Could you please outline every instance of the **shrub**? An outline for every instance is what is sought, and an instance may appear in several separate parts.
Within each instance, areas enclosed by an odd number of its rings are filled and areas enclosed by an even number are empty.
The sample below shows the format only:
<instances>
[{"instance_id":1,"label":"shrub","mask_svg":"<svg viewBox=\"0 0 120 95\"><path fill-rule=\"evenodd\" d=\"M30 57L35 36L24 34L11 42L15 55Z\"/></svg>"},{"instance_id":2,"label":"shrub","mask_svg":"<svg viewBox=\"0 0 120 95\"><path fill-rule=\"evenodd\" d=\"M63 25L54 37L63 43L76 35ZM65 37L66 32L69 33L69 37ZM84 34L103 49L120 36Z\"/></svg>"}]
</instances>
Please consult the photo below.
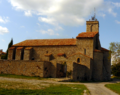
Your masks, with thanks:
<instances>
[{"instance_id":1,"label":"shrub","mask_svg":"<svg viewBox=\"0 0 120 95\"><path fill-rule=\"evenodd\" d=\"M111 66L112 72L113 75L116 76L120 76L120 62Z\"/></svg>"}]
</instances>

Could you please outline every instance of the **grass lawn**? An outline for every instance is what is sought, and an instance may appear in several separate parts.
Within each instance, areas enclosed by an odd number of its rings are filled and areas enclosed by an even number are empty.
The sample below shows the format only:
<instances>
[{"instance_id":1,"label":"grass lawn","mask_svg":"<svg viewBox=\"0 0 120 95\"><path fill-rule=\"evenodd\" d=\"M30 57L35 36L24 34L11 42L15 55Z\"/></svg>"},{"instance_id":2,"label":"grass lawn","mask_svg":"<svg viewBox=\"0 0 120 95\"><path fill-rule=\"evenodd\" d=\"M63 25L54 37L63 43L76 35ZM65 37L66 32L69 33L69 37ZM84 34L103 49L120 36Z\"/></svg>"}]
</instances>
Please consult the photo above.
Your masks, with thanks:
<instances>
[{"instance_id":1,"label":"grass lawn","mask_svg":"<svg viewBox=\"0 0 120 95\"><path fill-rule=\"evenodd\" d=\"M76 85L70 84L65 85L67 84L62 85L64 84L54 85L50 84L50 86L48 87L43 87L40 89L33 89L36 87L34 87L31 89L24 89L23 90L24 86L21 85L23 84L16 84L19 85L19 88L16 89L14 83L12 84L7 83L7 87L6 88L6 83L4 83L5 85L4 87L2 83L0 85L2 85L0 88L0 95L83 95L84 90L88 91L86 92L89 93L88 89L83 85L74 84ZM23 87L22 90L21 87L22 87ZM26 88L28 86L25 87Z\"/></svg>"},{"instance_id":2,"label":"grass lawn","mask_svg":"<svg viewBox=\"0 0 120 95\"><path fill-rule=\"evenodd\" d=\"M27 79L48 79L46 78L41 78L38 76L39 77L35 76L32 76L34 77L30 76L18 75L6 74L0 74L1 78L2 77L14 78Z\"/></svg>"},{"instance_id":3,"label":"grass lawn","mask_svg":"<svg viewBox=\"0 0 120 95\"><path fill-rule=\"evenodd\" d=\"M120 94L120 83L116 83L114 84L106 84L105 86L115 92L119 94Z\"/></svg>"},{"instance_id":4,"label":"grass lawn","mask_svg":"<svg viewBox=\"0 0 120 95\"><path fill-rule=\"evenodd\" d=\"M42 82L38 83L40 82L36 83L31 82L29 83L30 82L14 81L15 79L13 81L5 80L0 80L0 95L83 95L85 89L88 94L89 92L89 91L84 85L80 84L55 84ZM0 75L0 76L4 77L15 78L30 79L45 79L47 78L33 77L25 76L17 75L1 74Z\"/></svg>"}]
</instances>

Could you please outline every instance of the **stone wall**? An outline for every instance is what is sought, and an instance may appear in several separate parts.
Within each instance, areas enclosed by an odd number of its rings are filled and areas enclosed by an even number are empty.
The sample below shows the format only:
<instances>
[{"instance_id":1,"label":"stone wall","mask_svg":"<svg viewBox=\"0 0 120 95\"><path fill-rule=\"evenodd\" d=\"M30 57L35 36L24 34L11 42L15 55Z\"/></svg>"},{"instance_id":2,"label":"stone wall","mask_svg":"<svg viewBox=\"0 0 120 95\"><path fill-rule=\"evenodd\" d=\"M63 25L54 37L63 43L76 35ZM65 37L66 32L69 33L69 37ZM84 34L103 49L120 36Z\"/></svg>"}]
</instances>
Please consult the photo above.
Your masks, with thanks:
<instances>
[{"instance_id":1,"label":"stone wall","mask_svg":"<svg viewBox=\"0 0 120 95\"><path fill-rule=\"evenodd\" d=\"M76 81L86 81L90 80L87 75L86 71L90 70L85 66L80 64L74 63L73 64L73 80Z\"/></svg>"},{"instance_id":2,"label":"stone wall","mask_svg":"<svg viewBox=\"0 0 120 95\"><path fill-rule=\"evenodd\" d=\"M13 50L8 50L8 60L12 60L13 58L13 52L14 54Z\"/></svg>"},{"instance_id":3,"label":"stone wall","mask_svg":"<svg viewBox=\"0 0 120 95\"><path fill-rule=\"evenodd\" d=\"M37 76L44 77L43 73L44 65L43 67L44 62L30 61L22 61L18 60L20 61L13 60L15 61L1 60L0 61L0 73L9 74L21 75L30 76Z\"/></svg>"},{"instance_id":4,"label":"stone wall","mask_svg":"<svg viewBox=\"0 0 120 95\"><path fill-rule=\"evenodd\" d=\"M71 55L75 53L82 52L80 53L84 54L84 50L86 49L86 55L91 57L92 59L93 57L93 39L77 39L77 47L76 45L74 46L45 46L37 47L33 47L33 49L32 53L29 52L31 51L25 50L24 51L24 59L22 60L26 60L30 59L29 54L31 54L32 59L33 57L35 61L46 61L55 59L59 56L56 54L63 53L64 53L66 57ZM20 50L16 50L16 60L20 60L21 52ZM48 53L48 54L52 54L52 56L48 57L44 56Z\"/></svg>"},{"instance_id":5,"label":"stone wall","mask_svg":"<svg viewBox=\"0 0 120 95\"><path fill-rule=\"evenodd\" d=\"M93 46L94 50L96 49L101 50L101 45L99 39L99 32L96 36L95 34L94 41L94 48Z\"/></svg>"},{"instance_id":6,"label":"stone wall","mask_svg":"<svg viewBox=\"0 0 120 95\"><path fill-rule=\"evenodd\" d=\"M56 74L57 68L56 69L57 65L55 60L53 60L49 62L53 63L51 65L51 72L50 70L51 74L51 77L56 78Z\"/></svg>"},{"instance_id":7,"label":"stone wall","mask_svg":"<svg viewBox=\"0 0 120 95\"><path fill-rule=\"evenodd\" d=\"M44 65L43 69L43 73L44 77L53 77L51 74L52 70L54 73L55 71L54 72L52 68L51 70L52 64L53 63L48 62L44 62L44 63L43 67Z\"/></svg>"},{"instance_id":8,"label":"stone wall","mask_svg":"<svg viewBox=\"0 0 120 95\"><path fill-rule=\"evenodd\" d=\"M32 49L25 49L24 52L24 60L31 60L32 58Z\"/></svg>"},{"instance_id":9,"label":"stone wall","mask_svg":"<svg viewBox=\"0 0 120 95\"><path fill-rule=\"evenodd\" d=\"M93 65L93 70L92 75L93 73L92 79L95 81L102 81L103 79L103 53L101 52L94 52L94 58L93 62L94 60Z\"/></svg>"},{"instance_id":10,"label":"stone wall","mask_svg":"<svg viewBox=\"0 0 120 95\"><path fill-rule=\"evenodd\" d=\"M91 70L92 66L92 60L91 62L92 58L91 60L90 58L78 53L78 54L71 56L67 59L70 60L66 63L70 62L68 63L72 66L69 67L71 67L73 72L72 75L74 80L79 80L79 81L84 79L89 80L91 80L92 72L92 68ZM80 62L77 62L77 59L80 58Z\"/></svg>"},{"instance_id":11,"label":"stone wall","mask_svg":"<svg viewBox=\"0 0 120 95\"><path fill-rule=\"evenodd\" d=\"M14 49L9 49L8 52L8 60L15 60L15 57L16 55L15 56L16 52L15 47Z\"/></svg>"},{"instance_id":12,"label":"stone wall","mask_svg":"<svg viewBox=\"0 0 120 95\"><path fill-rule=\"evenodd\" d=\"M51 73L52 75L50 76L54 77L58 77L60 75L57 75L57 73L59 70L60 63L62 65L64 65L66 64L67 65L67 69L66 67L67 71L73 70L72 69L73 66L68 62L68 59L62 56L58 56L56 59L49 61L52 63L51 67L52 65L51 69ZM58 65L59 65L59 66L58 67ZM67 72L66 71L66 73L67 73Z\"/></svg>"},{"instance_id":13,"label":"stone wall","mask_svg":"<svg viewBox=\"0 0 120 95\"><path fill-rule=\"evenodd\" d=\"M99 22L97 21L86 21L86 32L99 32Z\"/></svg>"},{"instance_id":14,"label":"stone wall","mask_svg":"<svg viewBox=\"0 0 120 95\"><path fill-rule=\"evenodd\" d=\"M33 54L32 54L35 60L39 61L43 61L47 59L46 58L45 54L48 54L46 52L48 51L49 54L52 54L52 57L50 59L52 60L57 58L59 56L57 54L61 53L65 53L66 55L67 56L68 56L79 51L77 47L78 46L45 46L47 47L43 46L45 47L33 47Z\"/></svg>"},{"instance_id":15,"label":"stone wall","mask_svg":"<svg viewBox=\"0 0 120 95\"><path fill-rule=\"evenodd\" d=\"M86 49L86 55L92 58L93 58L93 54L94 40L92 39L77 39L76 43L77 41L77 51L76 49L77 53L79 52L83 54L84 54L84 49Z\"/></svg>"},{"instance_id":16,"label":"stone wall","mask_svg":"<svg viewBox=\"0 0 120 95\"><path fill-rule=\"evenodd\" d=\"M15 60L23 60L24 52L24 48L20 49L16 49L16 53Z\"/></svg>"},{"instance_id":17,"label":"stone wall","mask_svg":"<svg viewBox=\"0 0 120 95\"><path fill-rule=\"evenodd\" d=\"M109 51L104 51L103 54L103 80L110 80L111 74L111 58L110 60L109 56L110 58L109 53L110 55Z\"/></svg>"}]
</instances>

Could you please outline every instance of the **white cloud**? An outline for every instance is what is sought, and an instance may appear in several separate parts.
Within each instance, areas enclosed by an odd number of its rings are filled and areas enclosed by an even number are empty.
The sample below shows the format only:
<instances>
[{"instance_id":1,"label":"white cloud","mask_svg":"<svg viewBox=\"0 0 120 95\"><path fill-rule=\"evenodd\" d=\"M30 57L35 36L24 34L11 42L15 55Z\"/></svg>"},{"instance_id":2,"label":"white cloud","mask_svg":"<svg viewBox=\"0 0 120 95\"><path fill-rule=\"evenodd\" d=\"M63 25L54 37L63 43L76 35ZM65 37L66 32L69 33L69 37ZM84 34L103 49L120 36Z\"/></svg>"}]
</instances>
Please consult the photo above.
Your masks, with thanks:
<instances>
[{"instance_id":1,"label":"white cloud","mask_svg":"<svg viewBox=\"0 0 120 95\"><path fill-rule=\"evenodd\" d=\"M65 30L60 26L56 26L55 30Z\"/></svg>"},{"instance_id":2,"label":"white cloud","mask_svg":"<svg viewBox=\"0 0 120 95\"><path fill-rule=\"evenodd\" d=\"M43 30L40 30L40 33L45 34L51 35L55 35L59 36L59 34L54 32L52 29L48 29L47 31Z\"/></svg>"},{"instance_id":3,"label":"white cloud","mask_svg":"<svg viewBox=\"0 0 120 95\"><path fill-rule=\"evenodd\" d=\"M21 28L25 28L25 26L20 26Z\"/></svg>"},{"instance_id":4,"label":"white cloud","mask_svg":"<svg viewBox=\"0 0 120 95\"><path fill-rule=\"evenodd\" d=\"M7 28L5 27L0 26L0 34L2 34L2 35L9 32Z\"/></svg>"},{"instance_id":5,"label":"white cloud","mask_svg":"<svg viewBox=\"0 0 120 95\"><path fill-rule=\"evenodd\" d=\"M102 13L100 13L99 16L103 16L101 17L105 18L106 14Z\"/></svg>"},{"instance_id":6,"label":"white cloud","mask_svg":"<svg viewBox=\"0 0 120 95\"><path fill-rule=\"evenodd\" d=\"M31 11L25 11L25 16L32 16L32 15Z\"/></svg>"},{"instance_id":7,"label":"white cloud","mask_svg":"<svg viewBox=\"0 0 120 95\"><path fill-rule=\"evenodd\" d=\"M9 22L9 17L1 17L0 15L0 21L1 23L5 23Z\"/></svg>"},{"instance_id":8,"label":"white cloud","mask_svg":"<svg viewBox=\"0 0 120 95\"><path fill-rule=\"evenodd\" d=\"M51 18L39 17L38 20L42 22L48 23L53 25L57 25L55 24L57 23L55 19Z\"/></svg>"},{"instance_id":9,"label":"white cloud","mask_svg":"<svg viewBox=\"0 0 120 95\"><path fill-rule=\"evenodd\" d=\"M116 20L114 21L118 24L120 24L120 21Z\"/></svg>"},{"instance_id":10,"label":"white cloud","mask_svg":"<svg viewBox=\"0 0 120 95\"><path fill-rule=\"evenodd\" d=\"M38 23L37 24L38 26L42 26Z\"/></svg>"},{"instance_id":11,"label":"white cloud","mask_svg":"<svg viewBox=\"0 0 120 95\"><path fill-rule=\"evenodd\" d=\"M2 39L3 42L6 42L4 41L6 40Z\"/></svg>"},{"instance_id":12,"label":"white cloud","mask_svg":"<svg viewBox=\"0 0 120 95\"><path fill-rule=\"evenodd\" d=\"M85 18L90 15L90 12L92 12L95 6L96 9L100 7L104 1L105 0L89 0L91 1L87 0L9 0L12 5L15 9L24 10L22 11L26 12L26 15L32 15L33 13L37 15L40 15L39 20L39 21L47 23L54 25L58 24L56 25L59 26L57 25L62 24L72 26L76 26L83 25L85 22Z\"/></svg>"},{"instance_id":13,"label":"white cloud","mask_svg":"<svg viewBox=\"0 0 120 95\"><path fill-rule=\"evenodd\" d=\"M111 15L112 14L115 18L117 14L118 13L113 12L112 8L109 8L108 11Z\"/></svg>"},{"instance_id":14,"label":"white cloud","mask_svg":"<svg viewBox=\"0 0 120 95\"><path fill-rule=\"evenodd\" d=\"M112 2L113 5L117 7L120 7L120 3L116 2L117 3Z\"/></svg>"}]
</instances>

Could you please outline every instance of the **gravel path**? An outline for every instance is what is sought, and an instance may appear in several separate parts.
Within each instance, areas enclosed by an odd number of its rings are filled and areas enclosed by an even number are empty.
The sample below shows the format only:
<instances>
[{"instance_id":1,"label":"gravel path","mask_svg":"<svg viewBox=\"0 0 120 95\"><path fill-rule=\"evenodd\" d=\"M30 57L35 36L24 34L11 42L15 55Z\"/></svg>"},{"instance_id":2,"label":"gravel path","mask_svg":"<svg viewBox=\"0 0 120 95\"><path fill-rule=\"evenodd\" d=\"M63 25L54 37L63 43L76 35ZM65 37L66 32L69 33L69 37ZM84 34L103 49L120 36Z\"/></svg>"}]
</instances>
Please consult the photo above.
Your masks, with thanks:
<instances>
[{"instance_id":1,"label":"gravel path","mask_svg":"<svg viewBox=\"0 0 120 95\"><path fill-rule=\"evenodd\" d=\"M45 83L56 84L83 84L89 89L90 93L90 95L119 95L105 87L104 85L107 84L120 82L120 80L116 80L114 79L113 81L109 82L101 82L87 83L81 83L67 82L59 82L57 81L61 81L67 78L61 79L50 79L42 80L28 79L24 79L10 78L0 77L0 81L8 81L13 82L11 81L16 82L21 82L35 84L40 84L44 83L45 85ZM86 95L88 94L83 94Z\"/></svg>"},{"instance_id":2,"label":"gravel path","mask_svg":"<svg viewBox=\"0 0 120 95\"><path fill-rule=\"evenodd\" d=\"M104 86L106 84L102 83L85 83L84 85L88 88L91 94L92 95L119 95L114 92L110 90Z\"/></svg>"},{"instance_id":3,"label":"gravel path","mask_svg":"<svg viewBox=\"0 0 120 95\"><path fill-rule=\"evenodd\" d=\"M112 91L106 87L105 88L105 84L119 83L120 83L120 79L113 79L113 81L109 82L104 82L90 83L84 83L84 84L89 90L91 94L92 95L120 95Z\"/></svg>"}]
</instances>

